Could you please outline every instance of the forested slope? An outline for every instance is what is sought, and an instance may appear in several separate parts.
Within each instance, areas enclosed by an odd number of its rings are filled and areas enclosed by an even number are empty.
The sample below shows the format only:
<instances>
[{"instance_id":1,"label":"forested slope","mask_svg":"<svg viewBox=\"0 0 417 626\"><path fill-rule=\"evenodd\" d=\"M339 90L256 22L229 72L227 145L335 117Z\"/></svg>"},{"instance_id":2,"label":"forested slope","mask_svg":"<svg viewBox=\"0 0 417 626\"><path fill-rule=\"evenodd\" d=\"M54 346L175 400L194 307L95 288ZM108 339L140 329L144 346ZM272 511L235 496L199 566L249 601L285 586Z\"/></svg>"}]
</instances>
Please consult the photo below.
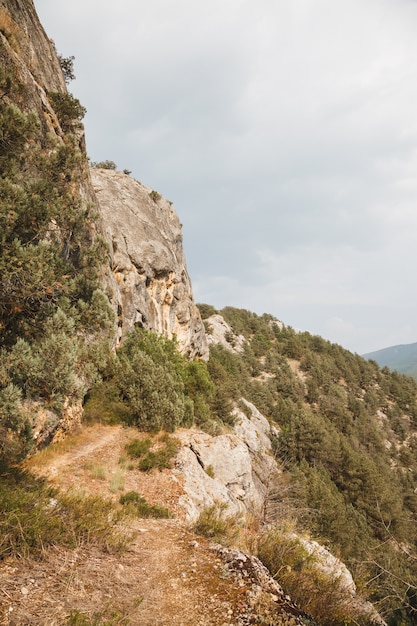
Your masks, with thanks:
<instances>
[{"instance_id":1,"label":"forested slope","mask_svg":"<svg viewBox=\"0 0 417 626\"><path fill-rule=\"evenodd\" d=\"M275 495L276 518L291 518L327 545L346 562L355 575L358 584L363 583L392 624L415 623L417 603L416 587L417 573L417 409L416 400L417 386L414 380L398 373L379 369L378 365L308 332L298 333L268 315L258 316L247 311L227 307L220 312L233 330L226 336L232 350L212 343L209 370L219 390L219 396L238 401L242 396L256 405L278 428L274 443L276 456L284 466L289 489ZM213 307L200 305L210 339Z\"/></svg>"}]
</instances>

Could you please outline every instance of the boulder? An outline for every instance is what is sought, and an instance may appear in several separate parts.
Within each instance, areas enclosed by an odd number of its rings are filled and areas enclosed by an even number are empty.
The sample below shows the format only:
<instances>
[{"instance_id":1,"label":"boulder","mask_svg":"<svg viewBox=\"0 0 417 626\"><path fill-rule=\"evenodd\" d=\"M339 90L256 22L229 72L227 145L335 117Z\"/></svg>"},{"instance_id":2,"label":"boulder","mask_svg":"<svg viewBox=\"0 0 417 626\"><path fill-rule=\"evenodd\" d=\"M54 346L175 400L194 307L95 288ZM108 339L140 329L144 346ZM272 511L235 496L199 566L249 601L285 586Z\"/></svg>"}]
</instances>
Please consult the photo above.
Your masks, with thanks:
<instances>
[{"instance_id":1,"label":"boulder","mask_svg":"<svg viewBox=\"0 0 417 626\"><path fill-rule=\"evenodd\" d=\"M235 516L251 514L262 518L265 514L265 508L272 482L280 472L271 452L271 444L268 435L270 428L269 423L251 403L243 401L248 408L249 418L240 408L235 408L235 421L234 432L215 436L194 430L181 431L176 434L182 445L176 460L176 471L181 477L185 493L181 500L185 513L185 517L190 521L194 521L203 509L213 505L226 506L225 514Z\"/></svg>"}]
</instances>

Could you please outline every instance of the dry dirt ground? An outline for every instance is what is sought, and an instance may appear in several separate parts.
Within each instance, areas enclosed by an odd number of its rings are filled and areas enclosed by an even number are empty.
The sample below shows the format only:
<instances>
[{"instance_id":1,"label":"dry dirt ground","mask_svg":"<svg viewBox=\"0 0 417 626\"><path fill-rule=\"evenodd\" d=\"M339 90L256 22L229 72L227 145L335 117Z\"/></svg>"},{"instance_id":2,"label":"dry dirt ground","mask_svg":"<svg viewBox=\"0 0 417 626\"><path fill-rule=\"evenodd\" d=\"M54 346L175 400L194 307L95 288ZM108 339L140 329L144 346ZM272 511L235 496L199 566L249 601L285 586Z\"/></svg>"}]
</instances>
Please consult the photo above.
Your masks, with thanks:
<instances>
[{"instance_id":1,"label":"dry dirt ground","mask_svg":"<svg viewBox=\"0 0 417 626\"><path fill-rule=\"evenodd\" d=\"M60 490L75 490L118 501L121 492L136 490L151 503L168 507L176 517L168 520L142 519L129 521L132 538L124 552L111 554L88 544L73 550L56 547L45 550L42 559L9 559L0 566L0 626L56 625L69 624L103 626L126 624L133 626L225 626L258 623L255 607L248 609L249 590L243 581L233 576L225 563L209 546L205 540L195 536L181 519L178 498L182 491L180 482L168 470L143 473L131 466L124 452L126 443L138 435L137 431L119 427L96 426L82 429L78 435L50 450L45 451L32 459L28 466L33 473L43 476ZM68 622L71 612L82 611L83 620Z\"/></svg>"}]
</instances>

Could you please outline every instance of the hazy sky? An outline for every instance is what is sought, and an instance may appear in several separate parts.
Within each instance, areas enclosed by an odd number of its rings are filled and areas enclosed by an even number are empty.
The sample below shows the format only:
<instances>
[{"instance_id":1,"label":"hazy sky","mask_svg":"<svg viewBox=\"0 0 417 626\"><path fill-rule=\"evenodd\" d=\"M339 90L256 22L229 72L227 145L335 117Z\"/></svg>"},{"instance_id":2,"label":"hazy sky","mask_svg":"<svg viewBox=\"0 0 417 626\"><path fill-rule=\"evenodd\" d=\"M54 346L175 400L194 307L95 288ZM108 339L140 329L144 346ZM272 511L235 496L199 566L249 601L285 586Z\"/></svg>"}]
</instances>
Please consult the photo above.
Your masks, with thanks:
<instances>
[{"instance_id":1,"label":"hazy sky","mask_svg":"<svg viewBox=\"0 0 417 626\"><path fill-rule=\"evenodd\" d=\"M320 335L359 353L417 340L417 0L191 0L34 0L41 22L63 56L75 55L76 80L68 86L88 110L85 120L88 154L93 161L109 159L172 201L183 224L186 258L196 301L271 313L292 327Z\"/></svg>"}]
</instances>

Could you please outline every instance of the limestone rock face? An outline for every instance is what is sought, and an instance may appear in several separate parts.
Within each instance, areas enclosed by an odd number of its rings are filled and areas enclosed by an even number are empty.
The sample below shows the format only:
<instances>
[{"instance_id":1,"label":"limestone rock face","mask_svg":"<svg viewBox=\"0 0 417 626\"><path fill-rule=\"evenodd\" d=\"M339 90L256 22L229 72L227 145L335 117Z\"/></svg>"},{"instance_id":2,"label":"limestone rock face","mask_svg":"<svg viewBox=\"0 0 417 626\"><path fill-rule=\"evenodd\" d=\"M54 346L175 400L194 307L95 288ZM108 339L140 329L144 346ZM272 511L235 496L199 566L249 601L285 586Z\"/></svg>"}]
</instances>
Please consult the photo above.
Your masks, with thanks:
<instances>
[{"instance_id":1,"label":"limestone rock face","mask_svg":"<svg viewBox=\"0 0 417 626\"><path fill-rule=\"evenodd\" d=\"M33 80L44 89L52 91L66 91L65 83L53 42L48 39L36 13L32 0L0 0L0 32L5 39L9 48L20 61L21 67L31 74Z\"/></svg>"},{"instance_id":2,"label":"limestone rock face","mask_svg":"<svg viewBox=\"0 0 417 626\"><path fill-rule=\"evenodd\" d=\"M228 575L230 573L239 580L240 586L249 586L250 590L248 594L250 600L247 614L249 618L245 624L257 623L258 609L269 600L279 611L280 621L278 622L273 619L272 623L295 626L318 626L311 616L301 610L285 593L280 585L270 574L266 568L256 556L249 555L238 549L225 547L220 545L215 545L210 548L217 553L226 563ZM253 608L255 615L250 615ZM265 614L268 615L268 609Z\"/></svg>"},{"instance_id":3,"label":"limestone rock face","mask_svg":"<svg viewBox=\"0 0 417 626\"><path fill-rule=\"evenodd\" d=\"M59 123L47 96L47 91L66 93L66 87L63 75L54 45L47 37L38 19L32 0L0 0L0 63L7 71L16 76L25 87L18 102L12 102L27 112L32 111L37 113L43 132L55 134L58 138L61 133ZM2 100L8 102L7 89Z\"/></svg>"},{"instance_id":4,"label":"limestone rock face","mask_svg":"<svg viewBox=\"0 0 417 626\"><path fill-rule=\"evenodd\" d=\"M48 38L39 20L32 0L0 0L0 66L25 87L11 97L6 87L2 98L4 103L17 105L22 111L36 113L40 124L41 132L45 140L47 136L55 137L58 144L62 140L63 132L48 95L51 92L67 93L64 77L53 41ZM89 176L86 158L80 160L77 181L74 185L74 191L79 194L83 202L94 205L96 201ZM74 130L82 155L85 155L85 140L83 127L80 123Z\"/></svg>"},{"instance_id":5,"label":"limestone rock face","mask_svg":"<svg viewBox=\"0 0 417 626\"><path fill-rule=\"evenodd\" d=\"M96 233L104 232L109 242L111 252L110 267L103 269L103 283L117 312L119 325L115 330L115 345L136 323L171 338L176 334L180 350L191 357L209 358L204 328L192 297L191 285L184 260L181 229L177 215L169 203L156 193L123 174L112 171L92 170L103 221L102 225L99 219L93 227ZM43 136L55 136L58 143L63 140L63 132L48 95L51 92L67 93L66 85L54 44L47 36L39 20L32 0L0 0L0 64L25 87L20 94L14 93L12 101L7 92L2 95L4 102L16 105L25 112L35 112L38 116ZM86 158L80 160L79 169L74 189L85 205L97 206L97 200L91 180ZM83 156L85 154L84 127L80 124L73 127Z\"/></svg>"},{"instance_id":6,"label":"limestone rock face","mask_svg":"<svg viewBox=\"0 0 417 626\"><path fill-rule=\"evenodd\" d=\"M125 174L114 170L91 168L91 177L98 201L105 236L109 244L111 257L111 274L108 287L118 314L118 341L137 324L170 338L176 337L181 352L192 357L209 358L204 327L198 310L193 301L191 282L187 271L182 242L182 231L178 217L170 203L156 192Z\"/></svg>"},{"instance_id":7,"label":"limestone rock face","mask_svg":"<svg viewBox=\"0 0 417 626\"><path fill-rule=\"evenodd\" d=\"M206 321L210 330L207 336L207 338L209 345L217 345L218 344L227 349L233 352L238 353L242 352L244 348L245 338L241 335L234 334L230 326L220 314L212 314Z\"/></svg>"},{"instance_id":8,"label":"limestone rock face","mask_svg":"<svg viewBox=\"0 0 417 626\"><path fill-rule=\"evenodd\" d=\"M357 594L356 586L351 573L344 563L316 541L302 537L294 533L288 533L288 538L298 541L303 548L306 554L306 560L311 568L319 574L322 579L326 580L337 588L341 604L345 604L347 608L355 607L355 613L358 619L358 623L362 623L371 624L377 626L387 626L386 622L379 614L371 603L366 601Z\"/></svg>"},{"instance_id":9,"label":"limestone rock face","mask_svg":"<svg viewBox=\"0 0 417 626\"><path fill-rule=\"evenodd\" d=\"M246 403L250 414L250 418L239 409L235 409L235 424L233 433L215 436L191 430L181 432L176 435L181 440L182 446L176 460L177 471L181 476L185 493L182 500L186 518L190 521L195 520L203 509L218 504L227 506L226 515L244 515L248 513L254 514L258 517L264 517L268 494L273 478L279 471L275 460L271 454L270 429L269 423L252 404Z\"/></svg>"}]
</instances>

